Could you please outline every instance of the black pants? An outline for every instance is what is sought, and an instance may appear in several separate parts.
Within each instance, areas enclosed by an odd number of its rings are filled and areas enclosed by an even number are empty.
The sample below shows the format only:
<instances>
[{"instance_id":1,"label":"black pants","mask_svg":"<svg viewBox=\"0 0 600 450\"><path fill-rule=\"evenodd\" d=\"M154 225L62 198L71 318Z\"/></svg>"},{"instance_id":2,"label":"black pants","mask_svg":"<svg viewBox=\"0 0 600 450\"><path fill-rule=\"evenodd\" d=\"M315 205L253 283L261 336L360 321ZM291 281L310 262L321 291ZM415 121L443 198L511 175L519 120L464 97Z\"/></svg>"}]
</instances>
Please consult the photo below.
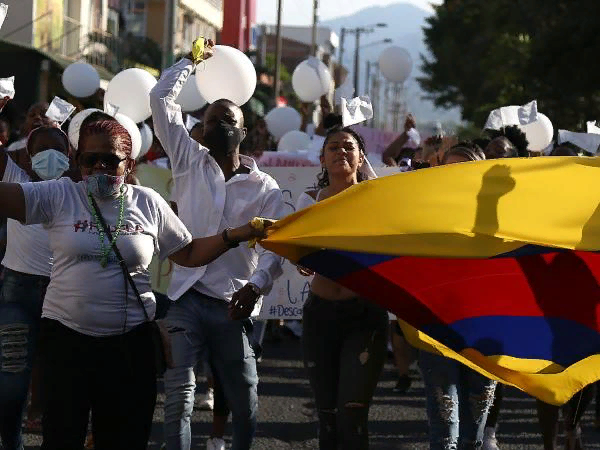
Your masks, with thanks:
<instances>
[{"instance_id":1,"label":"black pants","mask_svg":"<svg viewBox=\"0 0 600 450\"><path fill-rule=\"evenodd\" d=\"M150 435L156 396L156 372L149 324L143 324L123 335L107 337L93 337L81 334L53 320L42 319L40 335L40 350L42 377L43 428L43 450L81 450L85 440L90 409L92 413L92 426L96 450L123 449L140 450L145 449Z\"/></svg>"},{"instance_id":2,"label":"black pants","mask_svg":"<svg viewBox=\"0 0 600 450\"><path fill-rule=\"evenodd\" d=\"M304 307L303 316L303 341L304 363L308 371L310 383L315 395L315 402L319 417L319 444L321 449L333 450L340 448L347 450L368 448L368 410L387 355L388 325L389 321L387 312L375 305L358 298L340 301L331 301L320 298L311 293Z\"/></svg>"}]
</instances>

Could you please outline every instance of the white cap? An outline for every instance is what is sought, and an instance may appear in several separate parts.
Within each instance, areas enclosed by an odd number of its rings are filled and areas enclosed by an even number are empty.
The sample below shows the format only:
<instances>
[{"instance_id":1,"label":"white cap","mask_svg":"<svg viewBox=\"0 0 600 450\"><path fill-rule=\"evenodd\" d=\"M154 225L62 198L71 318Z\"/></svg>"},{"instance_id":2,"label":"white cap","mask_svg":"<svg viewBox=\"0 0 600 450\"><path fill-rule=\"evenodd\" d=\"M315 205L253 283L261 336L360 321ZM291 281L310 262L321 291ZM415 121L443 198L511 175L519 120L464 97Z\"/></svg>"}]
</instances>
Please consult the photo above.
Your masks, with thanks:
<instances>
[{"instance_id":1,"label":"white cap","mask_svg":"<svg viewBox=\"0 0 600 450\"><path fill-rule=\"evenodd\" d=\"M102 110L94 108L90 108L82 111L76 114L71 120L68 130L68 135L71 145L74 149L78 148L80 129L82 124L92 113L97 112L103 112Z\"/></svg>"}]
</instances>

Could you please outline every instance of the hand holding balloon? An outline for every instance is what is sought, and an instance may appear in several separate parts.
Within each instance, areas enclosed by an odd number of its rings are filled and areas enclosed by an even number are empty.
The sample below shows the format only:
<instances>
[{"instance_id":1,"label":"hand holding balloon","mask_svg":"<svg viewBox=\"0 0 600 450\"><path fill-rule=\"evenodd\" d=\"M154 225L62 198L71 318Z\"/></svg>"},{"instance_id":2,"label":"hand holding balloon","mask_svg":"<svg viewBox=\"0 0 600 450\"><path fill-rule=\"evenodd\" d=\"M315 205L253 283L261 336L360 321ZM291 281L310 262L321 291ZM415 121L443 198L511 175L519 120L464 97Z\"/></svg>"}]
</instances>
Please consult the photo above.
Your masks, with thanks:
<instances>
[{"instance_id":1,"label":"hand holding balloon","mask_svg":"<svg viewBox=\"0 0 600 450\"><path fill-rule=\"evenodd\" d=\"M194 41L192 50L185 57L195 64L208 59L213 56L214 42L210 39L205 40L203 37L201 37Z\"/></svg>"}]
</instances>

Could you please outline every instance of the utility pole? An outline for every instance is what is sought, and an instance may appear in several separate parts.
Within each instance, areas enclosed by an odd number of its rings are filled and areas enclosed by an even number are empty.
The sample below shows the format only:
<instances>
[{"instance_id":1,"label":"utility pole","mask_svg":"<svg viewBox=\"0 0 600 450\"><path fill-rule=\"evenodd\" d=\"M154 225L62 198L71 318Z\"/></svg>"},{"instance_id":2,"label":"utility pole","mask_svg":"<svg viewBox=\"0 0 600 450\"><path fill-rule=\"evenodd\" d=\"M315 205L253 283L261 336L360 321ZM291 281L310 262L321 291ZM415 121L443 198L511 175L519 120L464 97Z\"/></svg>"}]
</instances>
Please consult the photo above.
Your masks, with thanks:
<instances>
[{"instance_id":1,"label":"utility pole","mask_svg":"<svg viewBox=\"0 0 600 450\"><path fill-rule=\"evenodd\" d=\"M274 90L274 96L275 106L277 106L279 96L280 86L281 61L282 47L281 25L282 19L282 0L278 0L277 22L276 37L276 52Z\"/></svg>"},{"instance_id":2,"label":"utility pole","mask_svg":"<svg viewBox=\"0 0 600 450\"><path fill-rule=\"evenodd\" d=\"M400 111L400 102L399 95L400 89L398 83L394 83L392 88L393 96L391 112L392 120L392 130L397 132L398 128Z\"/></svg>"},{"instance_id":3,"label":"utility pole","mask_svg":"<svg viewBox=\"0 0 600 450\"><path fill-rule=\"evenodd\" d=\"M374 117L370 121L370 126L375 128L379 120L380 116L380 86L378 68L378 63L374 63L376 71L372 79L371 93L370 94L373 107L373 111Z\"/></svg>"},{"instance_id":4,"label":"utility pole","mask_svg":"<svg viewBox=\"0 0 600 450\"><path fill-rule=\"evenodd\" d=\"M264 23L261 27L260 49L259 54L259 64L264 67L266 66L267 46L267 27Z\"/></svg>"},{"instance_id":5,"label":"utility pole","mask_svg":"<svg viewBox=\"0 0 600 450\"><path fill-rule=\"evenodd\" d=\"M371 65L370 61L367 61L366 64L366 71L365 88L364 95L368 95L369 94L370 82L370 73ZM356 95L358 96L358 92Z\"/></svg>"},{"instance_id":6,"label":"utility pole","mask_svg":"<svg viewBox=\"0 0 600 450\"><path fill-rule=\"evenodd\" d=\"M318 0L313 0L313 21L312 32L311 51L311 55L317 57L317 51L318 47L317 42L317 35L318 13Z\"/></svg>"},{"instance_id":7,"label":"utility pole","mask_svg":"<svg viewBox=\"0 0 600 450\"><path fill-rule=\"evenodd\" d=\"M341 84L342 80L343 63L344 45L345 36L346 32L346 28L342 27L341 30L340 40L339 55L339 78L337 81L337 85Z\"/></svg>"},{"instance_id":8,"label":"utility pole","mask_svg":"<svg viewBox=\"0 0 600 450\"><path fill-rule=\"evenodd\" d=\"M173 50L174 52L174 39L176 31L176 20L177 0L166 0L165 5L165 17L163 29L164 29L163 38L163 43L162 66L163 70L173 65L174 59Z\"/></svg>"},{"instance_id":9,"label":"utility pole","mask_svg":"<svg viewBox=\"0 0 600 450\"><path fill-rule=\"evenodd\" d=\"M374 102L373 100L374 117L371 121L371 126L374 127L380 126L381 120L381 84L380 77L379 62L374 63L375 69L375 73L373 77L373 90Z\"/></svg>"},{"instance_id":10,"label":"utility pole","mask_svg":"<svg viewBox=\"0 0 600 450\"><path fill-rule=\"evenodd\" d=\"M389 81L385 80L384 84L383 93L383 105L382 124L381 129L386 130L388 129L387 122L388 108L388 104L389 96L388 98L389 85Z\"/></svg>"},{"instance_id":11,"label":"utility pole","mask_svg":"<svg viewBox=\"0 0 600 450\"><path fill-rule=\"evenodd\" d=\"M359 89L359 55L360 37L360 33L364 31L360 28L354 29L355 37L355 51L354 60L355 58L354 65L354 85L355 95L358 95Z\"/></svg>"}]
</instances>

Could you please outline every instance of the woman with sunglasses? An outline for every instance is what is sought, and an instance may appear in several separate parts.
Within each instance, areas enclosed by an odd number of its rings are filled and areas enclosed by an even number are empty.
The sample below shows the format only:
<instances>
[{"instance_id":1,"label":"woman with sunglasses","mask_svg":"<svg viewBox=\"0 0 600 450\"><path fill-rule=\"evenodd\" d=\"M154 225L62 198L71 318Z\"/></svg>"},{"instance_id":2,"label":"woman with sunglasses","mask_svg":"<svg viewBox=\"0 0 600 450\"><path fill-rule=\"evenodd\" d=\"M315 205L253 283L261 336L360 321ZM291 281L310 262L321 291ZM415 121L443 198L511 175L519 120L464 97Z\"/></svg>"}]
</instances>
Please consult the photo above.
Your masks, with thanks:
<instances>
[{"instance_id":1,"label":"woman with sunglasses","mask_svg":"<svg viewBox=\"0 0 600 450\"><path fill-rule=\"evenodd\" d=\"M27 224L42 223L48 231L54 256L54 266L43 307L40 335L40 349L43 383L43 449L81 449L85 439L89 412L92 411L92 427L96 449L145 449L150 433L156 396L156 371L150 321L154 317L156 303L151 288L148 267L155 252L185 267L197 267L208 263L243 241L264 235L249 224L209 237L194 239L164 200L151 189L123 183L135 164L131 157L131 137L116 120L102 120L84 124L80 131L77 158L84 180L76 183L68 179L38 183L0 183L0 211L8 217ZM121 253L127 269L123 272L112 245ZM139 296L128 281L127 271L132 278Z\"/></svg>"},{"instance_id":2,"label":"woman with sunglasses","mask_svg":"<svg viewBox=\"0 0 600 450\"><path fill-rule=\"evenodd\" d=\"M40 324L43 299L49 282L52 265L52 253L50 248L48 232L40 225L26 226L15 220L7 220L7 250L2 262L4 268L4 280L0 294L0 326L3 330L0 341L0 439L6 449L22 449L22 420L33 370L36 341ZM65 133L47 118L39 118L31 124L32 131L26 141L26 160L21 168L2 150L0 154L0 176L3 182L23 182L49 180L60 178L69 166L69 142ZM39 406L37 400L37 384L35 378L32 384L32 406L28 413L29 425L39 422Z\"/></svg>"}]
</instances>

